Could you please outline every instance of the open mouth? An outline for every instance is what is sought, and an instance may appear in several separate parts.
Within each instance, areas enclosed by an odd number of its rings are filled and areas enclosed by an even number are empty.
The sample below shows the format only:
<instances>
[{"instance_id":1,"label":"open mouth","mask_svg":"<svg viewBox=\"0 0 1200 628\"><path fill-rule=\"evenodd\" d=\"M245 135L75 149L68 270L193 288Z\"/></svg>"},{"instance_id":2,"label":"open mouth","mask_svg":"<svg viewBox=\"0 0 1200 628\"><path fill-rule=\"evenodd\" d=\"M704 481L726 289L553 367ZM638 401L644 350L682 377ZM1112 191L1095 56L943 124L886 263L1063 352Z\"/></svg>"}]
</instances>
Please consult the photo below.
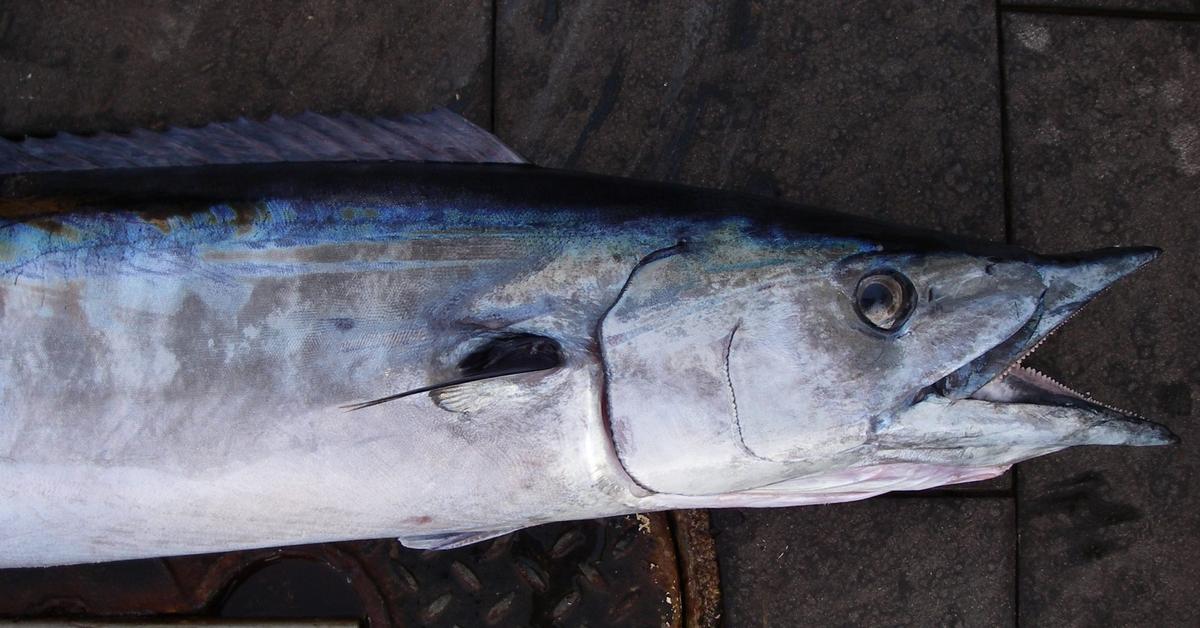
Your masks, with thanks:
<instances>
[{"instance_id":1,"label":"open mouth","mask_svg":"<svg viewBox=\"0 0 1200 628\"><path fill-rule=\"evenodd\" d=\"M1158 257L1159 249L1145 248L1103 250L1066 259L1041 262L1039 268L1047 285L1039 307L1022 328L997 346L927 388L924 394L934 394L950 399L968 399L1003 404L1022 404L1060 408L1073 408L1091 415L1108 430L1119 434L1119 444L1142 445L1158 445L1178 442L1178 438L1165 427L1146 420L1136 413L1116 408L1070 388L1043 373L1023 365L1024 360L1043 344L1046 339L1119 279Z\"/></svg>"}]
</instances>

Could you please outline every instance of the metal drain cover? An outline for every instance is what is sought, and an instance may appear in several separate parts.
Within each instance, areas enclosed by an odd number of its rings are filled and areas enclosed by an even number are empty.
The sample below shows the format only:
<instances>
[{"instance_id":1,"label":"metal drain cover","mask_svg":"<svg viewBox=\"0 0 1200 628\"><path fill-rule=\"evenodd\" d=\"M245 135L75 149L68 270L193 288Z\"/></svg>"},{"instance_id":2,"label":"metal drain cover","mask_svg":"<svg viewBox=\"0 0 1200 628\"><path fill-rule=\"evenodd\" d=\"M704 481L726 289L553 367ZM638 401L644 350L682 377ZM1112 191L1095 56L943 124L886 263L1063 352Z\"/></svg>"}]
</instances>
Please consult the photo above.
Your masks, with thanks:
<instances>
[{"instance_id":1,"label":"metal drain cover","mask_svg":"<svg viewBox=\"0 0 1200 628\"><path fill-rule=\"evenodd\" d=\"M539 526L461 549L445 551L412 551L391 540L336 543L196 556L50 568L0 570L0 618L24 620L63 618L94 620L109 618L149 620L159 622L249 619L359 620L373 626L634 626L663 627L716 625L715 565L704 512L673 513L674 522L663 513ZM689 573L697 582L684 600Z\"/></svg>"}]
</instances>

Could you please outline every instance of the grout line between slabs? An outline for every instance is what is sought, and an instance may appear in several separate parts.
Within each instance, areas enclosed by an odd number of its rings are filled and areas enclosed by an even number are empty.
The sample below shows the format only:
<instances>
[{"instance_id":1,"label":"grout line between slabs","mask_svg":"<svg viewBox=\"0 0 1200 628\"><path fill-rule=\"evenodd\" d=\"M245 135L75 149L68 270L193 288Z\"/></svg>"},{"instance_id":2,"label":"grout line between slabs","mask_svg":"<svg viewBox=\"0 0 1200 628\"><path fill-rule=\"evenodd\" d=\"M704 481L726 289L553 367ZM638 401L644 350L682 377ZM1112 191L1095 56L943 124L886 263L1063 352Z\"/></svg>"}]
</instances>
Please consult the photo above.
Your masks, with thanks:
<instances>
[{"instance_id":1,"label":"grout line between slabs","mask_svg":"<svg viewBox=\"0 0 1200 628\"><path fill-rule=\"evenodd\" d=\"M1020 550L1021 535L1019 482L1017 465L1014 465L1012 478L1013 522L1014 535L1013 540L1014 549L1013 554L1014 561L1013 566L1014 579L1013 586L1013 606L1014 612L1013 625L1017 627L1021 626L1021 573Z\"/></svg>"},{"instance_id":2,"label":"grout line between slabs","mask_svg":"<svg viewBox=\"0 0 1200 628\"><path fill-rule=\"evenodd\" d=\"M490 75L489 86L490 90L489 125L491 134L497 134L497 37L498 5L500 0L490 0L490 36L489 40L490 50Z\"/></svg>"},{"instance_id":3,"label":"grout line between slabs","mask_svg":"<svg viewBox=\"0 0 1200 628\"><path fill-rule=\"evenodd\" d=\"M1028 4L998 4L999 12L1010 13L1033 14L1120 19L1154 20L1192 22L1200 22L1200 13L1177 12L1128 9L1114 9L1091 7L1077 7L1050 5Z\"/></svg>"},{"instance_id":4,"label":"grout line between slabs","mask_svg":"<svg viewBox=\"0 0 1200 628\"><path fill-rule=\"evenodd\" d=\"M1004 236L1006 244L1014 244L1015 239L1012 194L1012 173L1009 152L1010 139L1008 101L1003 22L1004 16L997 3L995 16L997 79L1000 131L1001 181L1001 189L1004 218Z\"/></svg>"},{"instance_id":5,"label":"grout line between slabs","mask_svg":"<svg viewBox=\"0 0 1200 628\"><path fill-rule=\"evenodd\" d=\"M997 79L1000 120L1001 184L1004 213L1004 226L1005 240L1007 244L1015 244L1015 219L1013 203L1012 166L1010 155L1011 143L1004 21L1006 12L1001 2L997 0L995 4L995 23ZM1021 623L1020 522L1020 498L1018 487L1020 470L1018 465L1013 465L1011 472L1011 484L1008 493L1013 505L1013 517L1012 522L1013 538L1012 625L1019 628Z\"/></svg>"}]
</instances>

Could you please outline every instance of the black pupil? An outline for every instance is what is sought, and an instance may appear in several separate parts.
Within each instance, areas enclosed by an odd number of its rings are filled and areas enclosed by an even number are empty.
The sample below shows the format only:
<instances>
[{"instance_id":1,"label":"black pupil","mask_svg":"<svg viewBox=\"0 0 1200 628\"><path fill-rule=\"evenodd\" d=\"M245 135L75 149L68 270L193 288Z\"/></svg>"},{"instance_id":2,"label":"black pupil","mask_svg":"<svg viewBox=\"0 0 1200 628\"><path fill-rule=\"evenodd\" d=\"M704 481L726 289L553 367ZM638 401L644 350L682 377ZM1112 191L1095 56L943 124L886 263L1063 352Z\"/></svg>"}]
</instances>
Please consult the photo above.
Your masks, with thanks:
<instances>
[{"instance_id":1,"label":"black pupil","mask_svg":"<svg viewBox=\"0 0 1200 628\"><path fill-rule=\"evenodd\" d=\"M869 324L882 331L891 332L900 328L907 320L913 309L913 287L908 279L898 273L883 271L868 276L861 280L856 291L856 304L859 315Z\"/></svg>"},{"instance_id":2,"label":"black pupil","mask_svg":"<svg viewBox=\"0 0 1200 628\"><path fill-rule=\"evenodd\" d=\"M898 295L894 294L893 289L882 283L874 282L864 286L859 297L860 301L859 305L864 314L874 322L880 323L895 310L895 305Z\"/></svg>"}]
</instances>

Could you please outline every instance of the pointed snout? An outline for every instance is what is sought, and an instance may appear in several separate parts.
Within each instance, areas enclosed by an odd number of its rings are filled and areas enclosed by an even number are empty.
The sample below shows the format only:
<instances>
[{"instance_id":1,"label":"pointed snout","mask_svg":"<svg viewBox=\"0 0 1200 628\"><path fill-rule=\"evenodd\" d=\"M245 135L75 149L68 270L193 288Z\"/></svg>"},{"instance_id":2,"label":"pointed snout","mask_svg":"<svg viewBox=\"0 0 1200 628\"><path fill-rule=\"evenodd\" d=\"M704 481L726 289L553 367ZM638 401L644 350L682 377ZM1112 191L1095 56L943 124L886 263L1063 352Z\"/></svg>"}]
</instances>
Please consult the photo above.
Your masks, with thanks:
<instances>
[{"instance_id":1,"label":"pointed snout","mask_svg":"<svg viewBox=\"0 0 1200 628\"><path fill-rule=\"evenodd\" d=\"M1058 325L1069 316L1114 283L1157 258L1163 252L1157 247L1123 247L1119 248L1109 248L1068 255L1044 258L1036 264L1046 286L1046 293L1043 300L1044 312L1038 331L1047 331Z\"/></svg>"},{"instance_id":2,"label":"pointed snout","mask_svg":"<svg viewBox=\"0 0 1200 628\"><path fill-rule=\"evenodd\" d=\"M1081 442L1073 444L1096 445L1155 446L1180 443L1180 439L1165 426L1135 417L1125 416L1113 412L1101 419L1094 420L1090 426L1078 435Z\"/></svg>"}]
</instances>

